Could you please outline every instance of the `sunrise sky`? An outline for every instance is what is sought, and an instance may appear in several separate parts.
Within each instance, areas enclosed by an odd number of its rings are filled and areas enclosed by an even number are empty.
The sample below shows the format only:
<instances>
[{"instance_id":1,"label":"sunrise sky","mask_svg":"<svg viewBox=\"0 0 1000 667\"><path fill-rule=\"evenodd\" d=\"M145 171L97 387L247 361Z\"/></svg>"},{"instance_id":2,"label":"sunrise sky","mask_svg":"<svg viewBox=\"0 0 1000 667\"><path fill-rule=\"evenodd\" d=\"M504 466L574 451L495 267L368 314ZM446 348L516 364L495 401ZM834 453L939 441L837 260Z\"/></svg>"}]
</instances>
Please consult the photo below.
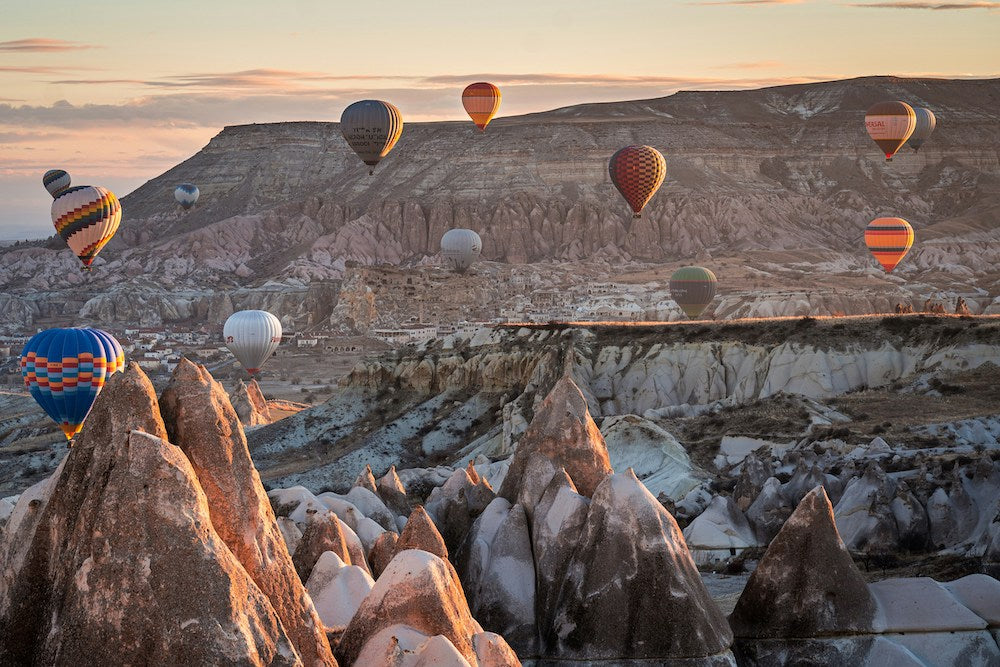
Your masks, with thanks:
<instances>
[{"instance_id":1,"label":"sunrise sky","mask_svg":"<svg viewBox=\"0 0 1000 667\"><path fill-rule=\"evenodd\" d=\"M225 125L288 120L338 120L345 105L372 96L396 103L407 121L465 118L459 95L466 84L483 78L503 87L501 117L579 103L665 96L681 89L731 89L878 74L992 77L1000 74L1000 2L973 2L737 0L726 1L630 0L574 1L507 0L502 3L392 1L342 2L335 0L269 2L216 0L156 2L134 0L6 2L0 23L0 198L0 240L50 235L49 197L40 184L41 173L54 166L69 170L76 183L105 184L121 196L196 152Z\"/></svg>"}]
</instances>

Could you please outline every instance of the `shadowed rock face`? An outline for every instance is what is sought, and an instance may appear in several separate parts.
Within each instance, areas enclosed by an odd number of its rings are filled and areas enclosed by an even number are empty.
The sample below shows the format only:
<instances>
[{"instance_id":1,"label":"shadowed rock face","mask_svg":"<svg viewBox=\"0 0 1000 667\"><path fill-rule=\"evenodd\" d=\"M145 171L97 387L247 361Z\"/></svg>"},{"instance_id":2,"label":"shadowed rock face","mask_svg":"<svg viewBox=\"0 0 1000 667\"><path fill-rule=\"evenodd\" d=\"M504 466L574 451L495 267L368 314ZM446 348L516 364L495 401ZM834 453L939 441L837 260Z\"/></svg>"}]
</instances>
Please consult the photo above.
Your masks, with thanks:
<instances>
[{"instance_id":1,"label":"shadowed rock face","mask_svg":"<svg viewBox=\"0 0 1000 667\"><path fill-rule=\"evenodd\" d=\"M605 477L613 472L603 437L589 413L586 400L570 376L564 376L555 385L536 412L535 417L519 441L510 469L504 480L499 494L513 503L518 497L520 480L526 473L527 463L532 454L539 453L552 460L556 468L563 467L581 494L589 498Z\"/></svg>"},{"instance_id":2,"label":"shadowed rock face","mask_svg":"<svg viewBox=\"0 0 1000 667\"><path fill-rule=\"evenodd\" d=\"M872 632L876 605L862 576L838 534L830 501L822 487L816 487L805 496L769 546L758 567L751 576L729 620L737 638L809 638L840 634Z\"/></svg>"},{"instance_id":3,"label":"shadowed rock face","mask_svg":"<svg viewBox=\"0 0 1000 667\"><path fill-rule=\"evenodd\" d=\"M391 510L400 515L405 516L409 514L409 501L406 490L396 471L394 464L389 469L385 475L377 481L377 493Z\"/></svg>"},{"instance_id":4,"label":"shadowed rock face","mask_svg":"<svg viewBox=\"0 0 1000 667\"><path fill-rule=\"evenodd\" d=\"M497 499L488 507L489 515L484 512L485 522L478 522L469 538L471 542L465 585L470 606L477 620L484 626L501 635L522 656L535 655L537 648L535 589L535 570L528 524L523 508L516 504L503 511L506 500ZM493 524L484 531L484 523Z\"/></svg>"},{"instance_id":5,"label":"shadowed rock face","mask_svg":"<svg viewBox=\"0 0 1000 667\"><path fill-rule=\"evenodd\" d=\"M338 555L345 564L350 565L354 564L351 552L344 533L341 522L332 512L328 512L312 516L302 536L293 558L294 567L301 581L306 583L314 566L324 552L331 551Z\"/></svg>"},{"instance_id":6,"label":"shadowed rock face","mask_svg":"<svg viewBox=\"0 0 1000 667\"><path fill-rule=\"evenodd\" d=\"M306 579L298 577L265 491L251 459L239 419L224 390L203 367L182 359L160 399L160 410L171 441L181 448L195 470L198 480L208 499L213 526L270 601L294 643L305 664L328 663L333 659L323 630L323 626L303 585Z\"/></svg>"},{"instance_id":7,"label":"shadowed rock face","mask_svg":"<svg viewBox=\"0 0 1000 667\"><path fill-rule=\"evenodd\" d=\"M580 536L586 521L589 507L589 500L578 494L565 471L561 469L552 478L535 510L531 534L536 573L536 605L539 628L552 628L557 609L559 591L565 578L566 569L579 542Z\"/></svg>"},{"instance_id":8,"label":"shadowed rock face","mask_svg":"<svg viewBox=\"0 0 1000 667\"><path fill-rule=\"evenodd\" d=\"M91 664L147 664L153 655L159 664L301 664L300 658L271 603L217 533L194 469L180 449L168 443L151 384L136 366L112 377L97 401L75 447L69 452L41 512L22 563L16 571L7 570L14 547L9 542L0 548L6 596L0 599L0 664L61 664L84 655Z\"/></svg>"},{"instance_id":9,"label":"shadowed rock face","mask_svg":"<svg viewBox=\"0 0 1000 667\"><path fill-rule=\"evenodd\" d=\"M547 655L583 660L663 659L705 658L727 652L733 637L725 619L708 594L673 517L658 503L631 471L607 477L595 491L577 549L569 563L553 627L549 629Z\"/></svg>"},{"instance_id":10,"label":"shadowed rock face","mask_svg":"<svg viewBox=\"0 0 1000 667\"><path fill-rule=\"evenodd\" d=\"M256 380L252 379L248 384L240 380L235 391L230 398L232 405L242 424L249 426L256 426L270 424L271 420L269 407Z\"/></svg>"},{"instance_id":11,"label":"shadowed rock face","mask_svg":"<svg viewBox=\"0 0 1000 667\"><path fill-rule=\"evenodd\" d=\"M387 566L397 551L396 546L399 536L391 531L386 531L379 536L368 555L368 559L372 575L377 578Z\"/></svg>"}]
</instances>

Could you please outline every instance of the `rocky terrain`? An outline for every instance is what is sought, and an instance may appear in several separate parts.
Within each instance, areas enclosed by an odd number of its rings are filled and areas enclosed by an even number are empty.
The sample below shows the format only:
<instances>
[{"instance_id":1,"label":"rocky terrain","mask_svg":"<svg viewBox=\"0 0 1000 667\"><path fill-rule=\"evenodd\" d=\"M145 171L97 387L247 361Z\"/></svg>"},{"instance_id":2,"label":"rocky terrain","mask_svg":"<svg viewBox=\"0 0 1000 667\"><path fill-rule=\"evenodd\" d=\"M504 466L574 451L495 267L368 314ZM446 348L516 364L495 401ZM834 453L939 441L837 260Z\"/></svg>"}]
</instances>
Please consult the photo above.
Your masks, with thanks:
<instances>
[{"instance_id":1,"label":"rocky terrain","mask_svg":"<svg viewBox=\"0 0 1000 667\"><path fill-rule=\"evenodd\" d=\"M983 573L872 578L859 568L857 533L884 534L888 522L911 537L920 533L920 515L946 546L975 523L991 536L976 559L982 569L1000 565L1000 523L996 522L1000 469L992 447L962 456L962 445L952 448L951 489L934 491L925 509L922 491L946 473L922 468L910 492L898 471L881 473L880 464L900 466L902 448L878 442L840 459L863 462L845 485L819 467L838 446L787 447L796 471L767 470L783 447L770 442L745 455L723 445L718 468L728 470L728 457L740 457L741 471L734 487L720 485L704 511L692 512L653 495L631 467L615 470L622 444L648 451L635 420L607 440L593 417L589 389L573 380L579 361L572 335L505 465L484 461L453 469L363 470L338 492L285 486L265 493L235 408L205 368L184 360L159 396L136 365L111 377L78 439L53 475L0 505L0 664L78 664L81 655L98 662L203 664L487 667L597 664L692 666L780 665L809 661L836 664L959 666L1000 662L1000 581ZM718 550L758 549L731 605L696 564L707 545ZM699 543L698 522L715 524L721 536L756 535L756 545ZM950 350L968 350L970 322L964 334L953 334ZM907 342L930 347L932 324ZM925 460L942 467L949 457L924 450ZM882 497L891 478L896 485L892 502ZM948 369L946 347L938 345L939 364ZM983 353L965 366L992 365Z\"/></svg>"},{"instance_id":2,"label":"rocky terrain","mask_svg":"<svg viewBox=\"0 0 1000 667\"><path fill-rule=\"evenodd\" d=\"M483 136L469 123L408 123L397 147L370 178L330 123L285 123L227 127L200 152L123 198L125 221L115 240L104 250L93 274L82 275L58 239L2 248L0 321L19 326L60 321L143 323L206 321L220 324L234 308L264 308L278 314L287 325L304 326L325 321L333 312L349 264L413 266L434 261L440 236L450 227L471 227L483 236L484 273L498 280L505 264L539 263L537 288L559 288L567 272L590 278L664 283L668 271L683 263L708 263L721 278L721 300L714 311L721 317L887 312L897 303L965 295L973 312L986 311L997 296L997 230L1000 127L996 105L1000 81L869 78L733 92L684 92L660 99L578 106L497 120ZM938 129L920 153L905 151L887 165L864 133L862 113L872 102L900 98L936 111ZM668 179L641 219L633 220L608 182L607 157L628 142L653 144L667 156ZM918 233L914 250L890 277L877 270L861 245L862 228L871 218L889 213L909 219ZM200 185L200 205L184 214L173 203L171 191L182 180ZM385 317L403 322L413 309Z\"/></svg>"}]
</instances>

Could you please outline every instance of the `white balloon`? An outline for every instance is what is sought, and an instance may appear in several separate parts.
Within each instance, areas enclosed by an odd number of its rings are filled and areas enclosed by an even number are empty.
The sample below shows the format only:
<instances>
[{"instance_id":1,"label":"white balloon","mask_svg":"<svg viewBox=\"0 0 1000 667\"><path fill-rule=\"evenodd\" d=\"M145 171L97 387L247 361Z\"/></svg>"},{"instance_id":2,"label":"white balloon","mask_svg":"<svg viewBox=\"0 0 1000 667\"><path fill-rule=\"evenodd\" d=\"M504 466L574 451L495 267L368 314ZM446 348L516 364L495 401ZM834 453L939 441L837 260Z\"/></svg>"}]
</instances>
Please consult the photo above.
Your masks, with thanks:
<instances>
[{"instance_id":1,"label":"white balloon","mask_svg":"<svg viewBox=\"0 0 1000 667\"><path fill-rule=\"evenodd\" d=\"M198 187L189 183L184 183L177 186L174 192L175 200L186 210L192 207L197 202L200 193Z\"/></svg>"},{"instance_id":2,"label":"white balloon","mask_svg":"<svg viewBox=\"0 0 1000 667\"><path fill-rule=\"evenodd\" d=\"M480 236L474 231L467 229L453 229L446 232L441 239L441 253L448 263L458 272L463 272L469 268L481 254L482 244Z\"/></svg>"},{"instance_id":3,"label":"white balloon","mask_svg":"<svg viewBox=\"0 0 1000 667\"><path fill-rule=\"evenodd\" d=\"M238 311L228 318L224 326L223 334L228 348L250 374L256 374L267 359L274 353L281 341L282 331L281 324L277 317L268 312L259 310Z\"/></svg>"}]
</instances>

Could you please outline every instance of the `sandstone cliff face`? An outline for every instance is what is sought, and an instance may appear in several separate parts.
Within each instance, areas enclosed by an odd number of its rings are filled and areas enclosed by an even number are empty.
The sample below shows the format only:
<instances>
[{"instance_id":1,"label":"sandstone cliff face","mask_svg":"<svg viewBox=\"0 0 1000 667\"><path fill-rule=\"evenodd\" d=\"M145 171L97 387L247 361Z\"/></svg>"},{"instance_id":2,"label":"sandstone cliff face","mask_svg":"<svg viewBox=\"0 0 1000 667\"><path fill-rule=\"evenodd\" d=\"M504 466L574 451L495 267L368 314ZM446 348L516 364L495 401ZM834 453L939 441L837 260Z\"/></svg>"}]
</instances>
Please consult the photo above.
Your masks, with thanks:
<instances>
[{"instance_id":1,"label":"sandstone cliff face","mask_svg":"<svg viewBox=\"0 0 1000 667\"><path fill-rule=\"evenodd\" d=\"M303 661L306 665L330 663L331 655L321 622L296 572L257 472L250 457L240 421L224 390L203 367L182 358L160 400L160 408L170 441L177 444L188 458L208 499L213 526L253 580L270 601Z\"/></svg>"},{"instance_id":2,"label":"sandstone cliff face","mask_svg":"<svg viewBox=\"0 0 1000 667\"><path fill-rule=\"evenodd\" d=\"M571 375L595 420L630 414L654 419L693 414L715 405L736 405L785 393L823 400L862 388L884 387L914 373L959 371L1000 362L996 323L915 316L911 319L843 318L664 327L578 328L561 326L483 330L471 338L451 338L415 351L362 362L346 377L328 402L251 433L248 440L258 464L265 470L279 464L289 472L279 483L347 488L368 463L380 474L394 464L421 465L428 455L462 463L481 454L496 459L510 456L545 395L562 374L563 360L573 356ZM300 465L293 462L304 451L314 451L317 458ZM646 480L658 473L640 468L636 471ZM340 443L333 458L328 453L332 443ZM661 488L669 488L674 480L660 480Z\"/></svg>"},{"instance_id":3,"label":"sandstone cliff face","mask_svg":"<svg viewBox=\"0 0 1000 667\"><path fill-rule=\"evenodd\" d=\"M279 123L226 128L196 155L123 198L125 221L115 240L103 251L95 274L80 277L70 253L54 241L6 250L0 263L0 285L24 298L0 301L0 316L24 324L69 302L85 317L152 323L185 319L214 307L210 289L226 288L248 296L254 304L302 324L331 312L330 296L318 298L325 308L301 308L301 298L274 297L274 290L296 295L343 277L346 264L415 264L436 255L442 232L456 226L476 229L484 240L483 259L511 263L588 260L621 263L759 256L749 261L758 269L778 268L768 278L767 290L801 290L804 275L843 271L863 287L865 252L857 243L865 222L888 209L913 221L920 239L901 271L922 275L941 287L995 285L1000 246L995 227L998 131L996 110L989 103L998 81L934 81L873 78L736 92L687 92L660 99L576 107L496 121L486 142L462 123L409 123L399 145L371 178L360 168L333 123ZM919 154L906 153L887 166L869 141L859 120L870 103L886 98L903 99L938 110L941 121L932 139ZM640 220L633 220L608 181L607 158L624 143L651 143L667 155L668 180ZM170 186L185 180L201 185L199 208L181 215L169 198ZM337 315L364 328L374 315L362 289ZM811 307L860 313L863 305L830 293ZM795 299L771 300L787 314L801 314L796 303L813 299L804 291ZM898 289L888 280L862 302L881 303ZM721 313L766 315L729 302ZM92 297L83 305L70 288L85 284ZM965 267L942 279L940 267Z\"/></svg>"}]
</instances>

